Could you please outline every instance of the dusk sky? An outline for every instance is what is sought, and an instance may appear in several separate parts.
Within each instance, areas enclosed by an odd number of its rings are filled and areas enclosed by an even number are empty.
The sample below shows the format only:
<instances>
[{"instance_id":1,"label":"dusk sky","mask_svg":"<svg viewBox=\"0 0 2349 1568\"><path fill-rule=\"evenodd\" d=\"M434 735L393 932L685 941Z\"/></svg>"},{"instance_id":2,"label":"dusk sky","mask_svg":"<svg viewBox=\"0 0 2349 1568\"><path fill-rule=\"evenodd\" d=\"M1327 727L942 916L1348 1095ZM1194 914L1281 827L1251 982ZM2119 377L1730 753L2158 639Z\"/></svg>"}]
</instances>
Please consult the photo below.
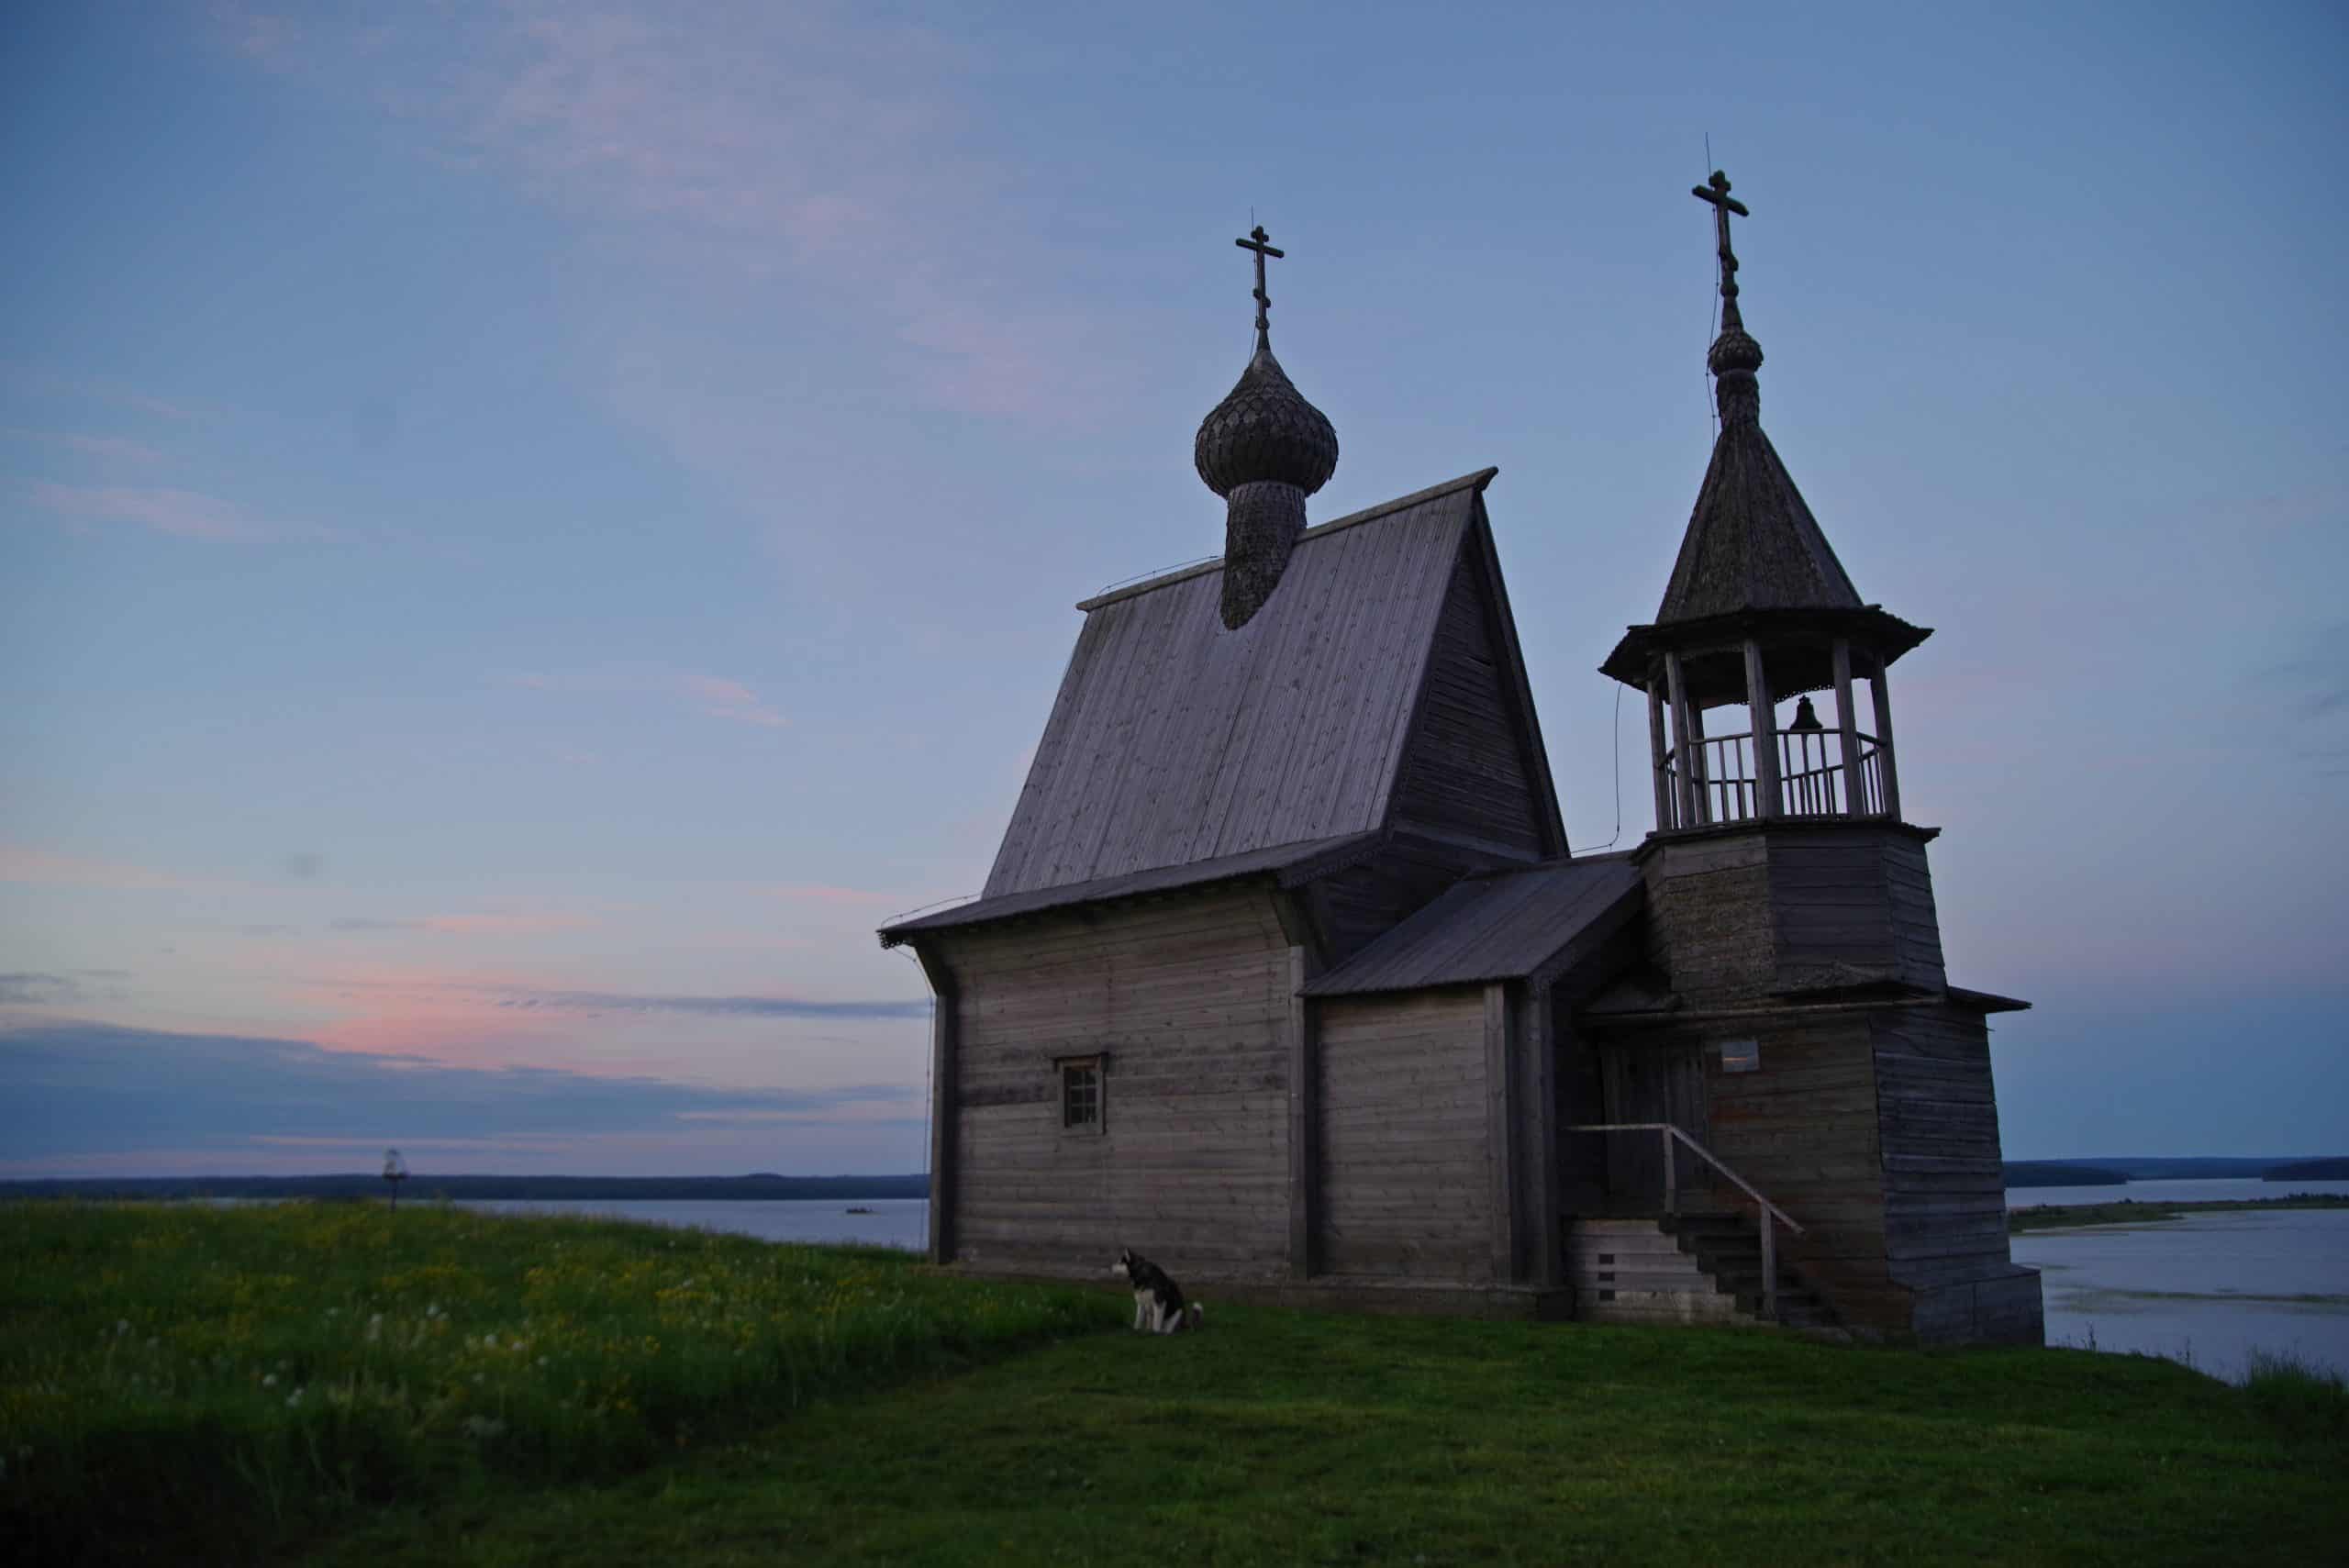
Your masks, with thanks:
<instances>
[{"instance_id":1,"label":"dusk sky","mask_svg":"<svg viewBox=\"0 0 2349 1568\"><path fill-rule=\"evenodd\" d=\"M2349 1153L2349 420L2347 20L2339 6L1390 6L37 3L11 6L0 87L0 1176L357 1170L397 1143L417 1172L906 1172L924 1165L928 988L872 931L892 914L979 888L1092 591L1220 550L1223 507L1191 471L1191 433L1246 359L1251 218L1273 232L1273 341L1343 447L1316 521L1494 464L1487 501L1574 848L1632 845L1650 827L1643 712L1595 670L1625 625L1653 617L1710 449L1711 213L1687 193L1717 163L1736 182L1745 323L1765 348L1762 419L1864 596L1937 632L1892 679L1905 814L1945 831L1931 851L1952 981L2037 1004L1991 1021L2007 1155Z\"/></svg>"}]
</instances>

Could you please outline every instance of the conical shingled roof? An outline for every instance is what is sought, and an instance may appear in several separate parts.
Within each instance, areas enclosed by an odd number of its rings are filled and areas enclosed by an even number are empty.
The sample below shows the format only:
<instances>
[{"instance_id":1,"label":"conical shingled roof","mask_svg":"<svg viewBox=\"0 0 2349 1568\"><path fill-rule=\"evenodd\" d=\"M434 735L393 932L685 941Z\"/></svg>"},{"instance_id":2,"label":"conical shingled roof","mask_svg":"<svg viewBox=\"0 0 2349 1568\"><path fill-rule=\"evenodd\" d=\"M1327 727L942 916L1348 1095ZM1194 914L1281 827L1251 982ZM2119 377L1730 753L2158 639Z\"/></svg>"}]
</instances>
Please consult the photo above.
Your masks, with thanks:
<instances>
[{"instance_id":1,"label":"conical shingled roof","mask_svg":"<svg viewBox=\"0 0 2349 1568\"><path fill-rule=\"evenodd\" d=\"M1660 625L1755 609L1858 609L1864 604L1770 441L1754 417L1725 418L1655 622Z\"/></svg>"}]
</instances>

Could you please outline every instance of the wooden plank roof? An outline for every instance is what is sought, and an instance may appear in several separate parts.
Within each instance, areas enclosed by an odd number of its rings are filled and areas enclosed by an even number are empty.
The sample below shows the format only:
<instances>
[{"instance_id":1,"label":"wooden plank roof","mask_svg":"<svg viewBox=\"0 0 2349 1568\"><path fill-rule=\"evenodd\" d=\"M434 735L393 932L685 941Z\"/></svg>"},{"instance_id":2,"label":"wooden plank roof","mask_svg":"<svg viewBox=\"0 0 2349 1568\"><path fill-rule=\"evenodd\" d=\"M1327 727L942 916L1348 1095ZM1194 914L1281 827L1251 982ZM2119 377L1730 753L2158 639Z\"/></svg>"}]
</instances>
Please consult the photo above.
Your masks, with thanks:
<instances>
[{"instance_id":1,"label":"wooden plank roof","mask_svg":"<svg viewBox=\"0 0 2349 1568\"><path fill-rule=\"evenodd\" d=\"M1226 629L1219 617L1220 561L1175 573L1084 602L1086 619L985 890L983 903L1055 888L1084 898L1110 895L1085 890L1147 872L1208 865L1239 856L1323 842L1383 828L1453 565L1478 518L1478 495L1497 471L1488 469L1305 531L1275 595L1241 628Z\"/></svg>"},{"instance_id":2,"label":"wooden plank roof","mask_svg":"<svg viewBox=\"0 0 2349 1568\"><path fill-rule=\"evenodd\" d=\"M897 921L879 930L885 949L928 932L982 923L1086 902L1168 891L1253 874L1278 874L1284 883L1293 883L1344 862L1352 851L1371 849L1384 840L1386 834L1373 832L1282 845L1178 866L1157 868L1049 888L982 898L932 914Z\"/></svg>"},{"instance_id":3,"label":"wooden plank roof","mask_svg":"<svg viewBox=\"0 0 2349 1568\"><path fill-rule=\"evenodd\" d=\"M1348 961L1306 985L1308 996L1343 995L1533 976L1573 950L1594 945L1637 913L1644 895L1643 878L1626 852L1545 863L1532 869L1483 875L1462 882Z\"/></svg>"}]
</instances>

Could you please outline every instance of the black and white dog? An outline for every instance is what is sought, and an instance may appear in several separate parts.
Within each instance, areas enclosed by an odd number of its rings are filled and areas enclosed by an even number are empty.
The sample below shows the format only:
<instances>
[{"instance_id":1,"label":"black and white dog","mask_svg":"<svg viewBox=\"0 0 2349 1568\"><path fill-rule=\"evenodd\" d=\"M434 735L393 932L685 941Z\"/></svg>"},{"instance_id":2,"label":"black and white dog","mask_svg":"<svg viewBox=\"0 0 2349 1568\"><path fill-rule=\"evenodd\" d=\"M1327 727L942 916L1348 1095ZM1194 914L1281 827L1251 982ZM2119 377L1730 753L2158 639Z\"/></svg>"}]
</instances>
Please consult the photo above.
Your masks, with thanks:
<instances>
[{"instance_id":1,"label":"black and white dog","mask_svg":"<svg viewBox=\"0 0 2349 1568\"><path fill-rule=\"evenodd\" d=\"M1204 1312L1200 1303L1187 1303L1180 1287L1164 1271L1129 1249L1123 1249L1110 1272L1131 1284L1136 1304L1134 1330L1170 1335L1186 1328L1199 1329Z\"/></svg>"}]
</instances>

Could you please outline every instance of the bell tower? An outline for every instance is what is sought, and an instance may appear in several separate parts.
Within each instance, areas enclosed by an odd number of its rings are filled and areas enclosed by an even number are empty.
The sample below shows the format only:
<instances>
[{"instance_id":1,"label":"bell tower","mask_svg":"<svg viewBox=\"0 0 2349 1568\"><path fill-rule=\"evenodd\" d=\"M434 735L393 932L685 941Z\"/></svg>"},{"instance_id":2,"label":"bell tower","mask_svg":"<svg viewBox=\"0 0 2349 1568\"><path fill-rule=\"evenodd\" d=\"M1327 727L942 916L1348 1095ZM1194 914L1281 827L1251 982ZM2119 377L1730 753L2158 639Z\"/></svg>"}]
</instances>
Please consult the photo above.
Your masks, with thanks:
<instances>
[{"instance_id":1,"label":"bell tower","mask_svg":"<svg viewBox=\"0 0 2349 1568\"><path fill-rule=\"evenodd\" d=\"M1722 950L1723 968L1687 979L1700 989L1776 993L1890 984L1938 990L1945 982L1922 845L1934 835L1903 820L1887 669L1931 633L1862 600L1758 420L1762 348L1743 325L1729 219L1748 214L1720 172L1692 192L1715 210L1721 328L1709 352L1720 423L1715 448L1654 622L1631 627L1601 669L1647 696L1655 825L1650 848L1753 836L1764 884L1744 942ZM1695 862L1720 867L1726 857L1715 851Z\"/></svg>"},{"instance_id":2,"label":"bell tower","mask_svg":"<svg viewBox=\"0 0 2349 1568\"><path fill-rule=\"evenodd\" d=\"M1719 415L1717 441L1655 619L1629 628L1601 670L1647 695L1655 828L1633 856L1645 882L1647 916L1640 969L1578 1015L1603 1067L1608 1123L1680 1125L1806 1228L1788 1251L1850 1328L1930 1340L2041 1340L2040 1280L2009 1255L1987 1017L2029 1004L1948 984L1925 849L1938 830L1909 824L1903 812L1887 672L1930 634L1860 597L1759 422L1761 347L1743 325L1729 219L1748 215L1718 172L1692 193L1714 208L1721 327L1708 353Z\"/></svg>"}]
</instances>

